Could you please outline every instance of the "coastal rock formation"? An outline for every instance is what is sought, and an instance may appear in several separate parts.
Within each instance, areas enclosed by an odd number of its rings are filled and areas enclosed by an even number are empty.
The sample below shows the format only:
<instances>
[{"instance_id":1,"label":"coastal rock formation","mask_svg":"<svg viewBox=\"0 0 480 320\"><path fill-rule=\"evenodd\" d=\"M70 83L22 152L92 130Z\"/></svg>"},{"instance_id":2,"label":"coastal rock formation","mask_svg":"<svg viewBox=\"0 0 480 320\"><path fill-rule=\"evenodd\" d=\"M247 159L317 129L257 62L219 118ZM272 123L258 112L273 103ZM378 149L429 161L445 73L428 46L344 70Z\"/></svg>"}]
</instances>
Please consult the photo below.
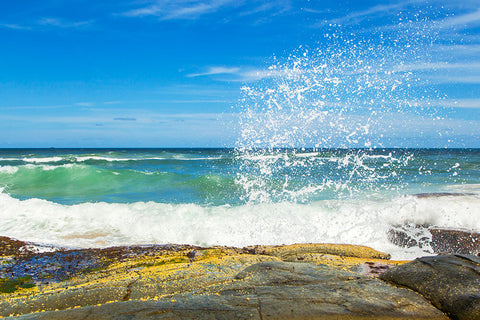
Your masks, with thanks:
<instances>
[{"instance_id":1,"label":"coastal rock formation","mask_svg":"<svg viewBox=\"0 0 480 320\"><path fill-rule=\"evenodd\" d=\"M409 288L421 294L453 319L468 320L476 320L480 319L480 258L475 256L467 255L446 255L448 256L425 257L419 258L411 262L389 270L379 277L382 279L398 285Z\"/></svg>"},{"instance_id":2,"label":"coastal rock formation","mask_svg":"<svg viewBox=\"0 0 480 320\"><path fill-rule=\"evenodd\" d=\"M388 237L391 242L402 247L412 247L416 246L425 250L426 252L438 254L457 254L480 255L480 233L469 232L457 230L451 230L433 227L426 225L407 225L403 226L398 226L394 227L388 231Z\"/></svg>"},{"instance_id":3,"label":"coastal rock formation","mask_svg":"<svg viewBox=\"0 0 480 320\"><path fill-rule=\"evenodd\" d=\"M99 249L71 250L36 254L19 251L15 254L3 257L0 276L6 288L0 296L0 316L12 316L24 319L258 319L449 319L419 294L411 290L394 286L378 279L376 275L405 262L388 260L388 255L363 246L316 244L298 244L283 246L258 246L242 248L217 247L207 248L178 245L122 247Z\"/></svg>"}]
</instances>

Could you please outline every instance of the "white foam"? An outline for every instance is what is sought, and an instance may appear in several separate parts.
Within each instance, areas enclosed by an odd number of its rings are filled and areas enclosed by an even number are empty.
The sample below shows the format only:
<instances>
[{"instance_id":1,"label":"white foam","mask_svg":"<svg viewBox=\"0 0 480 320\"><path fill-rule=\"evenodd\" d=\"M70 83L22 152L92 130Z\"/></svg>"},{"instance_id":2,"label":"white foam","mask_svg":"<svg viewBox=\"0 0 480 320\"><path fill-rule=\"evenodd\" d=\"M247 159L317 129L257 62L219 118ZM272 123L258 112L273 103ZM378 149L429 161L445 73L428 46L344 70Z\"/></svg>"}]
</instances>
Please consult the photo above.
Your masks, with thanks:
<instances>
[{"instance_id":1,"label":"white foam","mask_svg":"<svg viewBox=\"0 0 480 320\"><path fill-rule=\"evenodd\" d=\"M114 162L119 161L117 162L125 161L129 161L140 160L137 158L116 158L97 156L79 156L75 158L77 162L83 162L91 160L98 160L103 161ZM139 159L142 160L146 160L144 159Z\"/></svg>"},{"instance_id":2,"label":"white foam","mask_svg":"<svg viewBox=\"0 0 480 320\"><path fill-rule=\"evenodd\" d=\"M6 165L8 166L0 166L0 173L9 174L14 174L18 171L18 167L14 166L10 166Z\"/></svg>"},{"instance_id":3,"label":"white foam","mask_svg":"<svg viewBox=\"0 0 480 320\"><path fill-rule=\"evenodd\" d=\"M430 253L417 248L404 249L391 244L386 237L390 226L408 223L429 224L447 228L458 228L480 232L480 196L466 196L427 198L403 197L389 201L355 200L336 200L322 201L306 205L284 202L237 206L216 206L208 207L191 204L166 204L150 202L141 202L129 204L87 203L68 206L37 199L19 201L2 192L0 196L0 234L24 240L62 246L85 247L161 243L179 243L201 245L220 245L243 246L257 244L286 244L306 242L329 243L345 243L371 246L376 249L390 253L396 259L409 259Z\"/></svg>"},{"instance_id":4,"label":"white foam","mask_svg":"<svg viewBox=\"0 0 480 320\"><path fill-rule=\"evenodd\" d=\"M55 162L59 162L65 160L65 158L59 157L52 157L34 158L29 158L25 157L21 159L22 161L30 163L40 163Z\"/></svg>"},{"instance_id":5,"label":"white foam","mask_svg":"<svg viewBox=\"0 0 480 320\"><path fill-rule=\"evenodd\" d=\"M307 153L295 153L295 156L298 157L313 158L318 156L318 153L316 152L311 152Z\"/></svg>"}]
</instances>

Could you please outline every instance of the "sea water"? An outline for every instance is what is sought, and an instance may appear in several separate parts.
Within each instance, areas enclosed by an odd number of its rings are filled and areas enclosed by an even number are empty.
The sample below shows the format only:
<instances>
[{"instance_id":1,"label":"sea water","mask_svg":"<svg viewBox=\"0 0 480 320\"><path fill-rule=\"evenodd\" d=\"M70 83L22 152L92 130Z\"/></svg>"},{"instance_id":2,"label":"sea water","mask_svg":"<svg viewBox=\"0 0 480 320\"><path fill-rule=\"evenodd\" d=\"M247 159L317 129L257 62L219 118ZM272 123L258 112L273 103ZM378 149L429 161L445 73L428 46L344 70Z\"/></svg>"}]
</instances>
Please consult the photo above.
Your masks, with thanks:
<instances>
[{"instance_id":1,"label":"sea water","mask_svg":"<svg viewBox=\"0 0 480 320\"><path fill-rule=\"evenodd\" d=\"M393 226L426 224L438 227L480 232L480 149L315 149L267 149L244 151L232 149L0 149L0 234L39 243L75 247L101 247L119 245L180 243L178 244L244 246L256 244L286 244L311 242L360 244L390 253L396 258L411 258L431 253L428 248L400 248L389 242L387 233ZM439 194L426 197L417 196L424 193Z\"/></svg>"}]
</instances>

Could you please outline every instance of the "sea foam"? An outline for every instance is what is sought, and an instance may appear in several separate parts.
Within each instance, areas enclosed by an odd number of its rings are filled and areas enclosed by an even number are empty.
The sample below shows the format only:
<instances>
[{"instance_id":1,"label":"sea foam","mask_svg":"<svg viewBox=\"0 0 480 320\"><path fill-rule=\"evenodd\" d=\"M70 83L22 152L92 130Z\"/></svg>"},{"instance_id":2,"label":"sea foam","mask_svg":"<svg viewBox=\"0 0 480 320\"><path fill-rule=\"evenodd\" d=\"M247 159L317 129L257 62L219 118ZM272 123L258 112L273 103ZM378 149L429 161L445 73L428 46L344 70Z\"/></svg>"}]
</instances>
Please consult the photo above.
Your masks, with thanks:
<instances>
[{"instance_id":1,"label":"sea foam","mask_svg":"<svg viewBox=\"0 0 480 320\"><path fill-rule=\"evenodd\" d=\"M118 245L182 243L206 246L212 245L243 246L258 244L283 244L320 242L325 243L345 243L371 246L376 249L390 253L396 259L408 259L431 253L418 247L400 248L390 243L386 234L392 226L408 224L426 224L444 228L452 228L480 232L480 217L477 209L480 205L480 195L447 196L426 198L407 196L382 201L366 200L325 200L306 205L287 202L251 204L236 206L203 206L192 204L171 204L151 202L138 202L129 204L109 203L85 203L74 205L63 205L39 199L18 200L2 192L0 196L1 235L47 244L76 247L101 247Z\"/></svg>"}]
</instances>

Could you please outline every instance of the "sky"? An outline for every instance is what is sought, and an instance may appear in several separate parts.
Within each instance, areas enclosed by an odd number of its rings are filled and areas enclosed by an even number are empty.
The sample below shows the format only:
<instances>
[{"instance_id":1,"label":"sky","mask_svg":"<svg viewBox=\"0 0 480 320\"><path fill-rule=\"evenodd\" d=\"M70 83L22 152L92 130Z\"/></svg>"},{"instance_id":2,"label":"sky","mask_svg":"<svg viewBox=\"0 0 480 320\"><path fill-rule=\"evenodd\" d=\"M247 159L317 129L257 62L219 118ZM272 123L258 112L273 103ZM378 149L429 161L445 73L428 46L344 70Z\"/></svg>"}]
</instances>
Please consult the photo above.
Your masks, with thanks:
<instances>
[{"instance_id":1,"label":"sky","mask_svg":"<svg viewBox=\"0 0 480 320\"><path fill-rule=\"evenodd\" d=\"M265 105L277 98L283 111L292 101L288 95L267 96L294 84L297 93L309 83L323 81L322 92L310 89L302 99L302 112L319 106L329 116L311 126L333 128L332 122L347 115L355 125L369 121L368 142L340 139L338 135L349 136L346 130L323 130L322 134L336 137L322 140L324 146L445 147L480 147L480 3L476 0L443 1L401 0L390 1L218 0L25 0L0 2L0 148L49 147L232 147L239 143L245 121L264 117ZM245 118L245 111L253 109L256 116ZM257 93L254 100L245 96L245 91ZM339 111L338 104L348 105ZM377 121L370 120L381 113Z\"/></svg>"}]
</instances>

